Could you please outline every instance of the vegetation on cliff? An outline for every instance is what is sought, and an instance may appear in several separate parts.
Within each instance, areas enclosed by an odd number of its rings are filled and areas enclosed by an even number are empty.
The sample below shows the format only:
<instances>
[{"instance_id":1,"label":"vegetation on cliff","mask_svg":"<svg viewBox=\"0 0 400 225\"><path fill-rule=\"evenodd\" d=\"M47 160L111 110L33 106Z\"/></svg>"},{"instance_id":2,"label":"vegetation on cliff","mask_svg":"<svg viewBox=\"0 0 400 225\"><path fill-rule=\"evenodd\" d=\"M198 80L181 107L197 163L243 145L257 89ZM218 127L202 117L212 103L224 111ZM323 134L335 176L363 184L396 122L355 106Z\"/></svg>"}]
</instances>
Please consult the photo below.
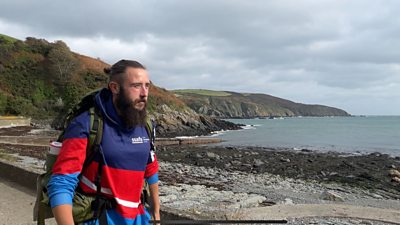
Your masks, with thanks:
<instances>
[{"instance_id":1,"label":"vegetation on cliff","mask_svg":"<svg viewBox=\"0 0 400 225\"><path fill-rule=\"evenodd\" d=\"M105 83L107 76L101 71L107 64L97 60L91 60L87 57L71 52L66 44L60 40L50 44L47 40L29 37L22 41L2 35L0 37L0 114L7 115L22 115L42 119L52 117L68 108L78 100L83 94L101 86Z\"/></svg>"},{"instance_id":2,"label":"vegetation on cliff","mask_svg":"<svg viewBox=\"0 0 400 225\"><path fill-rule=\"evenodd\" d=\"M296 103L291 101L265 94L259 94L239 93L223 91L200 90L196 89L191 90L185 89L187 90L174 90L175 94L187 104L191 108L197 112L206 115L222 118L252 118L259 117L292 116L349 116L349 114L343 110L332 107L320 105L311 105Z\"/></svg>"},{"instance_id":3,"label":"vegetation on cliff","mask_svg":"<svg viewBox=\"0 0 400 225\"><path fill-rule=\"evenodd\" d=\"M67 45L63 41L58 41L51 43L43 39L39 39L28 37L24 42L4 35L0 35L0 114L7 115L19 115L30 116L34 118L45 118L54 116L58 113L69 109L71 105L75 104L83 95L93 90L106 86L107 80L107 75L103 73L103 68L111 66L99 60L71 52ZM166 104L171 108L175 110L182 110L187 106L171 92L153 85L150 92L149 109L150 112L154 111L158 105Z\"/></svg>"},{"instance_id":4,"label":"vegetation on cliff","mask_svg":"<svg viewBox=\"0 0 400 225\"><path fill-rule=\"evenodd\" d=\"M102 69L111 66L99 59L95 59L72 52L64 42L58 41L51 43L43 39L29 37L24 41L0 34L0 115L18 115L31 117L35 119L45 119L60 118L84 95L96 89L106 86L108 78ZM211 131L226 129L237 129L238 126L228 122L216 120L205 116L200 116L172 93L152 84L148 104L148 110L159 126L158 132L162 136L207 134ZM59 120L52 123L58 124Z\"/></svg>"}]
</instances>

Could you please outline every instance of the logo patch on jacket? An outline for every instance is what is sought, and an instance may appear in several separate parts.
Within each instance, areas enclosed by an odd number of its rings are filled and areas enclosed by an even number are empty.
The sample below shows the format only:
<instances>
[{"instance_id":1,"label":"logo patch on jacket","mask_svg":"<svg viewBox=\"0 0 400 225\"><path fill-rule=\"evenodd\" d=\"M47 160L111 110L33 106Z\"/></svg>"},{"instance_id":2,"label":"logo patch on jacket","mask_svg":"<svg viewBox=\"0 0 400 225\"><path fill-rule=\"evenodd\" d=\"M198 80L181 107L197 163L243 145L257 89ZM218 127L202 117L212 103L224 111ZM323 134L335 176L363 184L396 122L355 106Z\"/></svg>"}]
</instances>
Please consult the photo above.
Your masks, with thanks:
<instances>
[{"instance_id":1,"label":"logo patch on jacket","mask_svg":"<svg viewBox=\"0 0 400 225\"><path fill-rule=\"evenodd\" d=\"M145 137L134 137L136 138L132 138L132 144L140 144L149 142L149 139Z\"/></svg>"}]
</instances>

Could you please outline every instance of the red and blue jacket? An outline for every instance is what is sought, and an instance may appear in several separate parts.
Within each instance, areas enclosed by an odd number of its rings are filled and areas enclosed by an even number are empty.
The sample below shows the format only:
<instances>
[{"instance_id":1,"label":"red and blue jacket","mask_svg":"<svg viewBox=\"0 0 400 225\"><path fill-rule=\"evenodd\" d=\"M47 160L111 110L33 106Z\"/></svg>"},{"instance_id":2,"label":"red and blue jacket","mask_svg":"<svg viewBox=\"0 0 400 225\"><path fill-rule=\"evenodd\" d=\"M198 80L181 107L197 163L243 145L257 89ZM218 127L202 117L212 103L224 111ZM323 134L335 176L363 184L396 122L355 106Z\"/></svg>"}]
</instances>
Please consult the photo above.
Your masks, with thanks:
<instances>
[{"instance_id":1,"label":"red and blue jacket","mask_svg":"<svg viewBox=\"0 0 400 225\"><path fill-rule=\"evenodd\" d=\"M103 154L98 154L90 164L84 169L80 180L77 179L81 172L86 156L86 147L88 143L90 124L90 117L89 112L85 112L73 119L65 131L64 138L61 149L56 162L53 168L53 174L48 184L48 192L51 208L63 204L72 204L75 189L78 185L86 193L91 194L95 194L97 190L95 183L95 178L97 174L99 162L103 161L101 181L101 194L109 198L113 198L117 204L115 208L107 210L108 225L119 224L127 225L138 224L147 224L149 217L140 201L141 192L145 178L150 185L158 182L158 163L155 155L150 149L150 139L146 130L145 125L136 127L129 129L124 128L113 104L111 92L104 88L96 97L96 103L103 115L103 135L100 150ZM99 224L95 220L84 224Z\"/></svg>"}]
</instances>

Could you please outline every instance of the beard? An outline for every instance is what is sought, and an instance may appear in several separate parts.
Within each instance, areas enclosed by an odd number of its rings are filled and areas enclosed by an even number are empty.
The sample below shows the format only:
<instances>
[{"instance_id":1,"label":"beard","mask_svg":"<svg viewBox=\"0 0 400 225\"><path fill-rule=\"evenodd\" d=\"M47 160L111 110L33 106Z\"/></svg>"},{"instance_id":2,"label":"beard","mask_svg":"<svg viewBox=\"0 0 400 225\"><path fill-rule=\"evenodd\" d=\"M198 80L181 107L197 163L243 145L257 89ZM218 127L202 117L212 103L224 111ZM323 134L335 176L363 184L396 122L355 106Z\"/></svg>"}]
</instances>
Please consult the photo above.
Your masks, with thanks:
<instances>
[{"instance_id":1,"label":"beard","mask_svg":"<svg viewBox=\"0 0 400 225\"><path fill-rule=\"evenodd\" d=\"M126 127L128 129L132 128L136 126L140 126L145 125L146 121L147 111L146 109L147 103L145 99L137 99L134 101L130 101L127 97L124 90L121 88L120 93L117 98L116 102L116 106L119 112L119 116L121 117L122 121ZM142 102L145 104L143 108L143 109L140 110L135 108L136 103L141 103Z\"/></svg>"}]
</instances>

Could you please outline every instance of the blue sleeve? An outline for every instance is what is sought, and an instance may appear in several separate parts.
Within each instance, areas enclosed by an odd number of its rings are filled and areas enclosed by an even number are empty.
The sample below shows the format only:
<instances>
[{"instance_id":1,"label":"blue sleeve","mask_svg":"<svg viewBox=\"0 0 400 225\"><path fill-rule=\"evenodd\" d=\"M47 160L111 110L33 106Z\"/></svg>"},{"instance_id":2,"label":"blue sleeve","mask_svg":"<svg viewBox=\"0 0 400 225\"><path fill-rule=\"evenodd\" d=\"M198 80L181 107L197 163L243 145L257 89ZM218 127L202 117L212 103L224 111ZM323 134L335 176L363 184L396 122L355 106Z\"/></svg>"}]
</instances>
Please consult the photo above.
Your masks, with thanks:
<instances>
[{"instance_id":1,"label":"blue sleeve","mask_svg":"<svg viewBox=\"0 0 400 225\"><path fill-rule=\"evenodd\" d=\"M73 197L78 183L78 177L79 173L73 173L75 174L57 175L52 175L47 186L48 194L50 201L50 205L52 208L59 205L68 204L72 204Z\"/></svg>"},{"instance_id":2,"label":"blue sleeve","mask_svg":"<svg viewBox=\"0 0 400 225\"><path fill-rule=\"evenodd\" d=\"M156 173L150 177L146 179L149 185L153 184L159 181L158 177L158 173Z\"/></svg>"}]
</instances>

